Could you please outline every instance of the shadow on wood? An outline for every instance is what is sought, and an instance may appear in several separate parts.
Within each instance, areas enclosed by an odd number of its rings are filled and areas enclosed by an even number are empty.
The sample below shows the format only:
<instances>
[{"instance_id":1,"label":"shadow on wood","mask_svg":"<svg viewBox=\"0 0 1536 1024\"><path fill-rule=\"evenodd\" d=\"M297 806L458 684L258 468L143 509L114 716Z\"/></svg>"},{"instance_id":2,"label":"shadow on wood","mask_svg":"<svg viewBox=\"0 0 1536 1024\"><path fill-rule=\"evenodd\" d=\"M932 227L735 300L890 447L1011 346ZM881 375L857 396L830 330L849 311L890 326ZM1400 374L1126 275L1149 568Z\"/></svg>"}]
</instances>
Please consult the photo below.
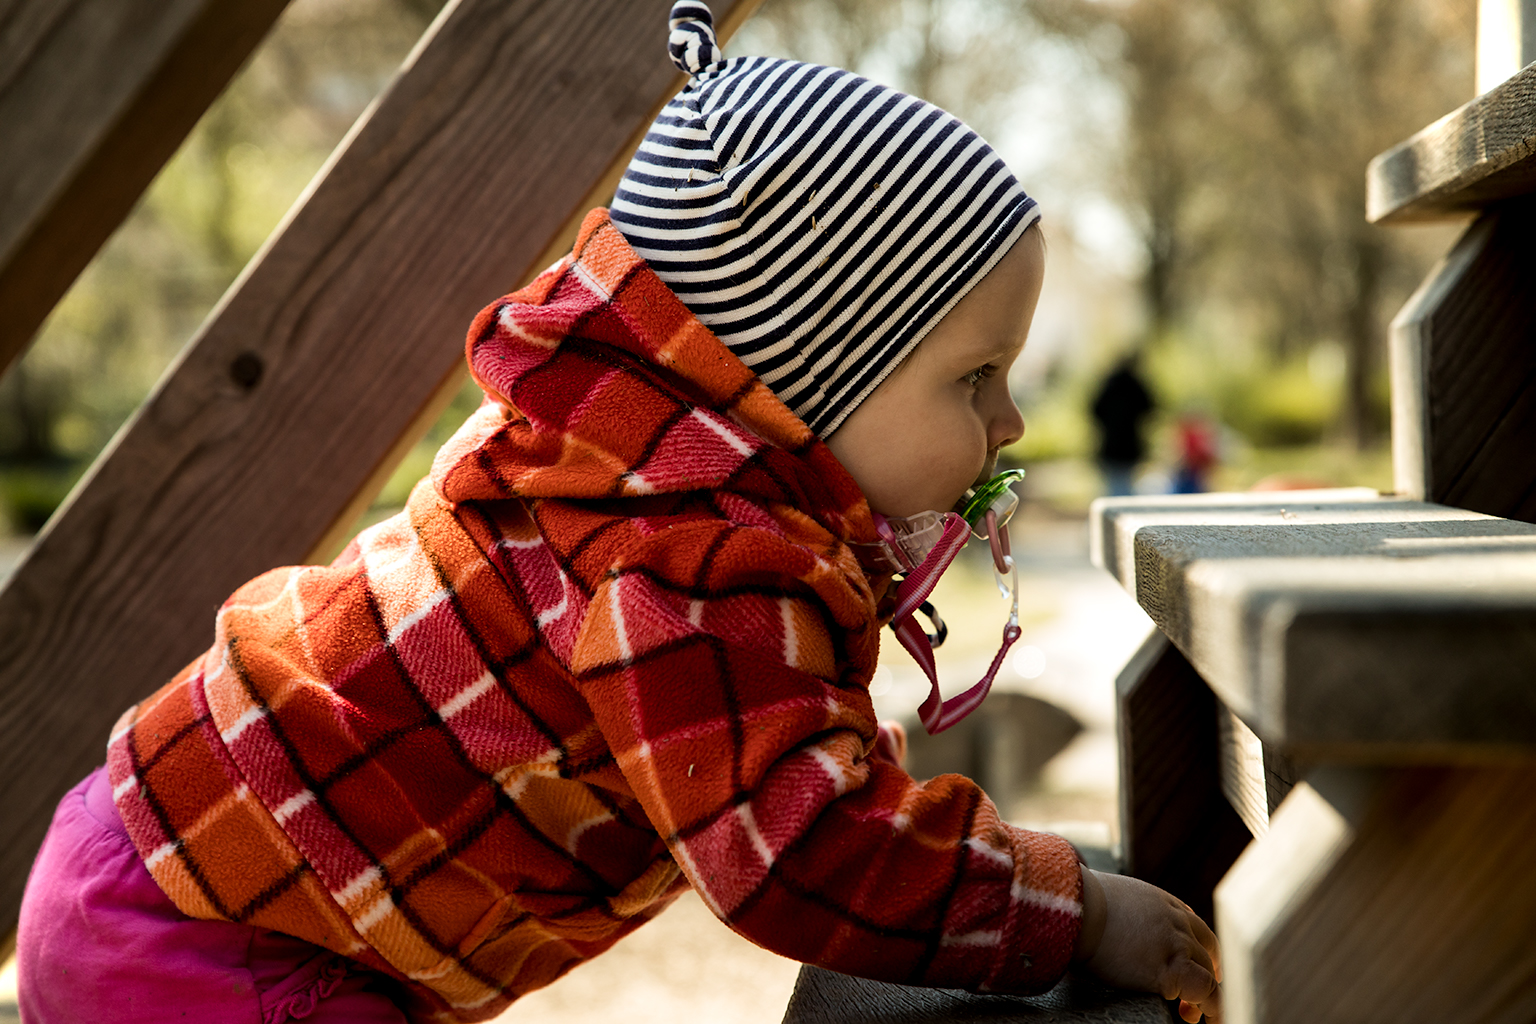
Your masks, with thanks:
<instances>
[{"instance_id":1,"label":"shadow on wood","mask_svg":"<svg viewBox=\"0 0 1536 1024\"><path fill-rule=\"evenodd\" d=\"M905 986L852 977L808 965L802 969L782 1024L943 1024L962 1021L985 1021L1003 1024L1166 1024L1178 1020L1168 1004L1157 996L1109 989L1091 978L1070 973L1052 991L1036 996L979 995L962 991Z\"/></svg>"},{"instance_id":2,"label":"shadow on wood","mask_svg":"<svg viewBox=\"0 0 1536 1024\"><path fill-rule=\"evenodd\" d=\"M1228 1018L1240 1024L1393 1024L1406 1021L1458 1020L1488 1024L1527 1024L1536 1018L1536 946L1530 939L1536 917L1536 874L1530 870L1530 838L1536 834L1536 760L1513 767L1317 768L1281 803L1266 835L1245 851L1217 891L1219 930L1223 945Z\"/></svg>"},{"instance_id":3,"label":"shadow on wood","mask_svg":"<svg viewBox=\"0 0 1536 1024\"><path fill-rule=\"evenodd\" d=\"M1160 632L1154 631L1117 678L1118 722L1121 758L1121 827L1124 873L1162 887L1185 902L1208 923L1213 920L1212 895L1215 885L1253 837L1222 792L1219 755L1218 700L1188 661Z\"/></svg>"},{"instance_id":4,"label":"shadow on wood","mask_svg":"<svg viewBox=\"0 0 1536 1024\"><path fill-rule=\"evenodd\" d=\"M1536 522L1536 475L1532 471L1532 453L1536 448L1536 254L1529 243L1536 228L1536 197L1528 197L1497 205L1475 222L1393 321L1391 338L1394 464L1397 490L1414 497L1507 518Z\"/></svg>"}]
</instances>

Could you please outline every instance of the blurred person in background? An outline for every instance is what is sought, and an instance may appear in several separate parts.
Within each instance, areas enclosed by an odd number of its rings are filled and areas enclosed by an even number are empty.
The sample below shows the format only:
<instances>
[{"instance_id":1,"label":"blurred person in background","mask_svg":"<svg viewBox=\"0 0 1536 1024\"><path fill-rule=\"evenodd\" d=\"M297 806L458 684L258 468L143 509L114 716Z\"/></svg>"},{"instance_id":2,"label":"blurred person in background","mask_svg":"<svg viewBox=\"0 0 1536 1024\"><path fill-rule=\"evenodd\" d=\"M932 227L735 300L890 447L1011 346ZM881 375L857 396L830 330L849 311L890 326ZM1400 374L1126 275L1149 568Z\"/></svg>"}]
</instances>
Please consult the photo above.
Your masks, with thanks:
<instances>
[{"instance_id":1,"label":"blurred person in background","mask_svg":"<svg viewBox=\"0 0 1536 1024\"><path fill-rule=\"evenodd\" d=\"M1121 360L1102 383L1092 402L1091 411L1099 432L1098 462L1105 481L1105 493L1111 497L1134 494L1134 476L1137 465L1145 459L1146 449L1143 434L1143 422L1156 408L1154 399L1140 376L1138 352L1132 352Z\"/></svg>"},{"instance_id":2,"label":"blurred person in background","mask_svg":"<svg viewBox=\"0 0 1536 1024\"><path fill-rule=\"evenodd\" d=\"M1208 418L1197 412L1186 412L1180 416L1176 429L1176 440L1178 458L1171 489L1172 493L1183 494L1203 493L1209 490L1209 474L1218 461L1219 447L1216 427Z\"/></svg>"}]
</instances>

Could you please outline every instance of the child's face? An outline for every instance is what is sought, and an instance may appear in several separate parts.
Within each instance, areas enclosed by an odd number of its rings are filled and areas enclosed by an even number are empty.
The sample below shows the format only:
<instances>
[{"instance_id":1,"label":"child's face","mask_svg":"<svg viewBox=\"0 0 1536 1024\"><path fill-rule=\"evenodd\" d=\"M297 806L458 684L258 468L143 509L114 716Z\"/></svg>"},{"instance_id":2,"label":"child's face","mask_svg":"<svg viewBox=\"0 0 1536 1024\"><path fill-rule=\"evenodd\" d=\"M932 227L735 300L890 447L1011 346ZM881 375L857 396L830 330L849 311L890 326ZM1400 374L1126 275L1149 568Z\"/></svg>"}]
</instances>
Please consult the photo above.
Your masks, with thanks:
<instances>
[{"instance_id":1,"label":"child's face","mask_svg":"<svg viewBox=\"0 0 1536 1024\"><path fill-rule=\"evenodd\" d=\"M993 474L998 450L1022 437L1025 423L1008 390L1007 373L1023 347L1040 292L1045 256L1039 230L1032 227L982 280L945 317L828 439L828 446L861 487L874 510L888 516L906 516L927 510L948 511L972 484Z\"/></svg>"}]
</instances>

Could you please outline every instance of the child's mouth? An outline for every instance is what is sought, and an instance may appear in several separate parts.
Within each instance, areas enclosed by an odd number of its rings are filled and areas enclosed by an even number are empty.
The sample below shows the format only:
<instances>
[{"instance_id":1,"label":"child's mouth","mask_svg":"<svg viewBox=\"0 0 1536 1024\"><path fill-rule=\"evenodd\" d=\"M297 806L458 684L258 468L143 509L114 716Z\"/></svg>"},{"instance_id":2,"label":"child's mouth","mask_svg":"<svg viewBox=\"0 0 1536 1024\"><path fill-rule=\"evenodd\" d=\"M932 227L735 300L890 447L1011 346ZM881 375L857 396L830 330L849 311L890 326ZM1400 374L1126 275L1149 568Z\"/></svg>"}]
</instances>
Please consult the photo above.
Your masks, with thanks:
<instances>
[{"instance_id":1,"label":"child's mouth","mask_svg":"<svg viewBox=\"0 0 1536 1024\"><path fill-rule=\"evenodd\" d=\"M988 452L981 471L968 487L967 493L984 484L995 476L997 471L997 464L999 455L998 450L994 449ZM952 510L958 512L967 499L965 494L962 494L953 505Z\"/></svg>"}]
</instances>

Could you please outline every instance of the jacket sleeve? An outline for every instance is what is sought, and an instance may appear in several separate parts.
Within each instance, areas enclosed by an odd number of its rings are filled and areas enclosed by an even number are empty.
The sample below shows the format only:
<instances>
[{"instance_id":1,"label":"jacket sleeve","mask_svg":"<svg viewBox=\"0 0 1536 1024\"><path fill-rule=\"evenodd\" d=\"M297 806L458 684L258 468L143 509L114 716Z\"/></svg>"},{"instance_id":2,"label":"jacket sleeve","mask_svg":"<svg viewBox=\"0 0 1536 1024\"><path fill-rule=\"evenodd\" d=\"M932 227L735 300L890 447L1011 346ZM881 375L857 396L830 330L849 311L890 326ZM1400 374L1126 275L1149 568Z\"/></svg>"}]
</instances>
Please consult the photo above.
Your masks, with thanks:
<instances>
[{"instance_id":1,"label":"jacket sleeve","mask_svg":"<svg viewBox=\"0 0 1536 1024\"><path fill-rule=\"evenodd\" d=\"M855 564L841 565L767 530L707 522L666 531L621 559L595 594L571 663L578 682L629 783L694 887L715 913L741 934L776 953L841 972L902 983L998 992L1032 992L1049 988L1066 969L1081 921L1081 874L1075 851L1063 840L1002 823L992 802L967 778L946 774L921 785L884 758L872 757L878 728L866 687L879 639L872 603Z\"/></svg>"}]
</instances>

